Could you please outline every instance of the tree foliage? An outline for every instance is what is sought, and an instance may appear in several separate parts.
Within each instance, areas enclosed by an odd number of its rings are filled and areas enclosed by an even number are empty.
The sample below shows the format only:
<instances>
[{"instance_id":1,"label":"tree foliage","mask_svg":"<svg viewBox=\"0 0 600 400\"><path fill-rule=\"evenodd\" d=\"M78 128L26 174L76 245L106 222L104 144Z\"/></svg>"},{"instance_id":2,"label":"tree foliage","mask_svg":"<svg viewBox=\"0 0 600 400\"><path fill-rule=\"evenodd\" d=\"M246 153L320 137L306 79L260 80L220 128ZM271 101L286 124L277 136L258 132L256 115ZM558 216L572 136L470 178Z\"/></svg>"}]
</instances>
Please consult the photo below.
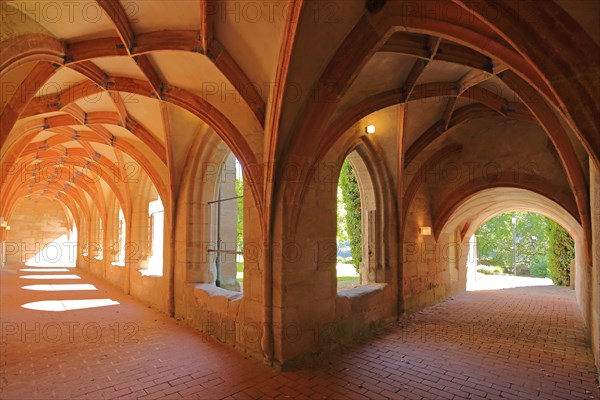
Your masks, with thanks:
<instances>
[{"instance_id":1,"label":"tree foliage","mask_svg":"<svg viewBox=\"0 0 600 400\"><path fill-rule=\"evenodd\" d=\"M340 173L339 186L341 189L342 205L345 210L345 229L347 233L351 248L352 262L358 273L360 263L362 260L362 226L361 218L362 220L360 193L358 183L354 172L349 162L346 160L343 165Z\"/></svg>"},{"instance_id":2,"label":"tree foliage","mask_svg":"<svg viewBox=\"0 0 600 400\"><path fill-rule=\"evenodd\" d=\"M542 215L525 212L512 212L499 215L489 220L480 227L476 234L478 243L479 259L481 264L500 267L507 273L515 273L515 256L514 247L516 243L516 258L517 274L544 277L548 276L547 267L548 237L548 225L551 221ZM512 220L514 216L516 220L513 237L513 227Z\"/></svg>"},{"instance_id":3,"label":"tree foliage","mask_svg":"<svg viewBox=\"0 0 600 400\"><path fill-rule=\"evenodd\" d=\"M570 265L575 255L574 245L574 241L567 231L555 222L551 221L548 227L549 242L550 250L548 256L548 268L550 277L556 285L570 286Z\"/></svg>"},{"instance_id":4,"label":"tree foliage","mask_svg":"<svg viewBox=\"0 0 600 400\"><path fill-rule=\"evenodd\" d=\"M346 211L345 207L343 203L342 191L340 186L338 184L337 191L337 233L336 240L338 244L343 243L349 241L348 234L346 228Z\"/></svg>"}]
</instances>

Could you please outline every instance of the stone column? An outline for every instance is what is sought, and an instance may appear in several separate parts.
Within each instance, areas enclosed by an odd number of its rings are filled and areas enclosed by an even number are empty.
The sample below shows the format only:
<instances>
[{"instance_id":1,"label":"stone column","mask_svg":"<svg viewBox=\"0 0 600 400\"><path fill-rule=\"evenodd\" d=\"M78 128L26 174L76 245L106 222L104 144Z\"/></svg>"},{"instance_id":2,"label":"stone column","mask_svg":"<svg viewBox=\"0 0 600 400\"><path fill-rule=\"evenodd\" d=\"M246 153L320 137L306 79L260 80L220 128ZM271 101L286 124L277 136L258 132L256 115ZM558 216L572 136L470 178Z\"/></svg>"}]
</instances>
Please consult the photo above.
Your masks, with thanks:
<instances>
[{"instance_id":1,"label":"stone column","mask_svg":"<svg viewBox=\"0 0 600 400\"><path fill-rule=\"evenodd\" d=\"M592 347L597 367L600 373L600 170L596 167L590 158L590 208L592 232L591 259L592 270L591 277L591 335Z\"/></svg>"}]
</instances>

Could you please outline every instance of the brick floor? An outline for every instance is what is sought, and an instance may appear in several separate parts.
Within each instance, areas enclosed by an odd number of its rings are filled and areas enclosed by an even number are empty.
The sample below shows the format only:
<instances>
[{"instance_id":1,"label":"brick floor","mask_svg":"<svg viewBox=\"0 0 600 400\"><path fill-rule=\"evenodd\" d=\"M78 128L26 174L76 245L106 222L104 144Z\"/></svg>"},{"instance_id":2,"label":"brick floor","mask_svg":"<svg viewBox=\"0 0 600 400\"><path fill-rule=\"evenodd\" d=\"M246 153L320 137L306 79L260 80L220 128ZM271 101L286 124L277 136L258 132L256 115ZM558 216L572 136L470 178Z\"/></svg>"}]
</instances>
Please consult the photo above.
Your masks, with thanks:
<instances>
[{"instance_id":1,"label":"brick floor","mask_svg":"<svg viewBox=\"0 0 600 400\"><path fill-rule=\"evenodd\" d=\"M32 280L20 278L33 272L5 271L0 274L2 343L0 347L0 399L63 399L162 398L219 399L497 399L600 399L592 355L583 335L583 325L572 290L564 288L536 287L464 293L417 314L373 338L306 363L293 371L277 372L227 346L215 342L112 288L99 280L77 270L80 280ZM21 308L22 304L41 300L110 298L121 304L61 312L38 311ZM98 291L27 291L21 286L53 283L93 284ZM45 272L64 275L72 272Z\"/></svg>"}]
</instances>

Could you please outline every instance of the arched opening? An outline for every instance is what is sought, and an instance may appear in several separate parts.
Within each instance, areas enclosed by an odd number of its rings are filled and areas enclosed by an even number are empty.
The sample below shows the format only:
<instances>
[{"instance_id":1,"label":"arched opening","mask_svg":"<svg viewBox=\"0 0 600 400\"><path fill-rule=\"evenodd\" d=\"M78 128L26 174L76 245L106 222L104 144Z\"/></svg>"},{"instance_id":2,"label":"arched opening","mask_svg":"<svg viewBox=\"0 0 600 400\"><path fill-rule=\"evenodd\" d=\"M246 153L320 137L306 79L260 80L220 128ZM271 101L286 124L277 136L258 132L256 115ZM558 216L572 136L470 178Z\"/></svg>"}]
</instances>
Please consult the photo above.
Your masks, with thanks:
<instances>
[{"instance_id":1,"label":"arched opening","mask_svg":"<svg viewBox=\"0 0 600 400\"><path fill-rule=\"evenodd\" d=\"M353 151L347 157L343 163L338 181L337 196L337 211L338 221L336 238L337 244L337 258L336 271L338 290L350 288L374 282L378 255L376 242L377 222L377 214L374 187L367 166L357 151Z\"/></svg>"},{"instance_id":2,"label":"arched opening","mask_svg":"<svg viewBox=\"0 0 600 400\"><path fill-rule=\"evenodd\" d=\"M105 235L103 228L98 237L100 246L102 248L108 245L108 261L110 266L119 267L124 267L127 257L126 253L127 249L127 229L125 215L118 201L114 198L113 203L112 211L109 211L107 226L108 235Z\"/></svg>"},{"instance_id":3,"label":"arched opening","mask_svg":"<svg viewBox=\"0 0 600 400\"><path fill-rule=\"evenodd\" d=\"M570 286L572 273L576 272L570 267L574 257L574 241L567 231L557 223L543 215L530 212L515 211L502 213L492 217L483 223L469 240L469 260L467 264L467 290L495 289L525 286L552 285Z\"/></svg>"},{"instance_id":4,"label":"arched opening","mask_svg":"<svg viewBox=\"0 0 600 400\"><path fill-rule=\"evenodd\" d=\"M211 245L209 249L211 266L215 272L215 283L217 287L237 292L242 292L243 274L243 202L244 188L242 166L231 152L226 158L221 167L220 175L215 188L216 192L214 199L208 202L210 208L211 224Z\"/></svg>"},{"instance_id":5,"label":"arched opening","mask_svg":"<svg viewBox=\"0 0 600 400\"><path fill-rule=\"evenodd\" d=\"M117 241L116 245L117 249L117 254L115 262L118 265L124 265L126 257L126 237L127 231L125 217L122 209L119 207L118 213L117 230Z\"/></svg>"},{"instance_id":6,"label":"arched opening","mask_svg":"<svg viewBox=\"0 0 600 400\"><path fill-rule=\"evenodd\" d=\"M140 181L137 194L133 203L132 228L131 237L129 245L131 254L130 259L135 262L139 260L138 271L142 276L162 277L164 273L165 237L165 209L163 201L157 189L152 180L147 177L143 177ZM147 285L152 280L143 280Z\"/></svg>"},{"instance_id":7,"label":"arched opening","mask_svg":"<svg viewBox=\"0 0 600 400\"><path fill-rule=\"evenodd\" d=\"M249 219L255 221L257 209L254 205L254 196L248 195L253 182L247 179L250 173L236 153L213 131L206 126L201 126L196 140L190 152L187 172L189 185L184 186L184 194L187 204L179 210L189 222L179 226L176 233L186 245L184 251L175 254L176 262L185 260L185 286L181 287L198 300L208 292L212 296L224 296L232 301L241 299L241 293L249 290L252 284L260 281L258 270L260 255L255 254L257 239L254 235L260 232L258 224L253 224L252 229L243 229ZM246 249L245 243L250 243L250 258L244 253Z\"/></svg>"},{"instance_id":8,"label":"arched opening","mask_svg":"<svg viewBox=\"0 0 600 400\"><path fill-rule=\"evenodd\" d=\"M155 199L149 201L148 206L148 232L149 254L147 270L143 272L149 275L162 276L163 272L164 235L164 206L159 195L157 195Z\"/></svg>"},{"instance_id":9,"label":"arched opening","mask_svg":"<svg viewBox=\"0 0 600 400\"><path fill-rule=\"evenodd\" d=\"M444 217L440 215L434 223L434 229L440 232L439 240L448 242L450 248L457 249L456 257L448 257L450 274L465 287L472 288L471 284L477 280L477 256L478 252L476 234L482 225L497 216L508 213L512 213L505 217L512 238L513 228L518 241L520 236L524 246L531 246L534 241L533 236L539 236L531 233L527 238L523 229L519 234L519 224L523 222L523 216L527 212L539 214L564 228L573 239L575 250L575 258L571 267L570 286L574 288L577 284L577 275L583 272L584 259L585 255L583 230L576 218L561 205L545 196L525 189L506 187L497 187L479 191L459 201L455 204L449 204L447 208L453 210L450 214ZM519 256L519 248L515 257L515 245L509 249L508 256L512 257L511 264L507 269L514 274L515 258L517 267L524 262L525 258ZM515 219L513 226L513 215Z\"/></svg>"}]
</instances>

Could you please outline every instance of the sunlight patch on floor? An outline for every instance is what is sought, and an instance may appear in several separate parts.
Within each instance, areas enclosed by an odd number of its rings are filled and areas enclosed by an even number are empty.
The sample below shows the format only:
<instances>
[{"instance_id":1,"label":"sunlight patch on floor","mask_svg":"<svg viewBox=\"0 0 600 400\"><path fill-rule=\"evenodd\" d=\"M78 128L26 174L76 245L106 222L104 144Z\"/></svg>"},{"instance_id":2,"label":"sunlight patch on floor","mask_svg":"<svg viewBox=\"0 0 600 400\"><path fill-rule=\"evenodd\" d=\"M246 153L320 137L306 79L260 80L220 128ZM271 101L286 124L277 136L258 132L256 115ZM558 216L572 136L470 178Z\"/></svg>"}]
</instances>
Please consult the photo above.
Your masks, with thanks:
<instances>
[{"instance_id":1,"label":"sunlight patch on floor","mask_svg":"<svg viewBox=\"0 0 600 400\"><path fill-rule=\"evenodd\" d=\"M46 285L40 284L38 285L33 285L23 286L22 289L37 291L77 291L98 290L94 285L90 284L50 284Z\"/></svg>"},{"instance_id":2,"label":"sunlight patch on floor","mask_svg":"<svg viewBox=\"0 0 600 400\"><path fill-rule=\"evenodd\" d=\"M69 268L27 268L23 269L18 270L24 272L69 272Z\"/></svg>"},{"instance_id":3,"label":"sunlight patch on floor","mask_svg":"<svg viewBox=\"0 0 600 400\"><path fill-rule=\"evenodd\" d=\"M23 304L21 307L28 309L42 311L49 311L58 312L92 308L119 305L120 303L111 299L105 298L107 299L93 299L71 300L46 300Z\"/></svg>"},{"instance_id":4,"label":"sunlight patch on floor","mask_svg":"<svg viewBox=\"0 0 600 400\"><path fill-rule=\"evenodd\" d=\"M480 275L479 273L477 278L468 280L467 285L467 291L492 290L496 290L521 287L538 286L552 286L554 282L549 278L541 278L527 277L503 275Z\"/></svg>"},{"instance_id":5,"label":"sunlight patch on floor","mask_svg":"<svg viewBox=\"0 0 600 400\"><path fill-rule=\"evenodd\" d=\"M39 279L43 280L56 279L81 279L78 275L74 275L70 274L71 275L64 274L66 275L25 275L20 277L20 278L25 279Z\"/></svg>"}]
</instances>

